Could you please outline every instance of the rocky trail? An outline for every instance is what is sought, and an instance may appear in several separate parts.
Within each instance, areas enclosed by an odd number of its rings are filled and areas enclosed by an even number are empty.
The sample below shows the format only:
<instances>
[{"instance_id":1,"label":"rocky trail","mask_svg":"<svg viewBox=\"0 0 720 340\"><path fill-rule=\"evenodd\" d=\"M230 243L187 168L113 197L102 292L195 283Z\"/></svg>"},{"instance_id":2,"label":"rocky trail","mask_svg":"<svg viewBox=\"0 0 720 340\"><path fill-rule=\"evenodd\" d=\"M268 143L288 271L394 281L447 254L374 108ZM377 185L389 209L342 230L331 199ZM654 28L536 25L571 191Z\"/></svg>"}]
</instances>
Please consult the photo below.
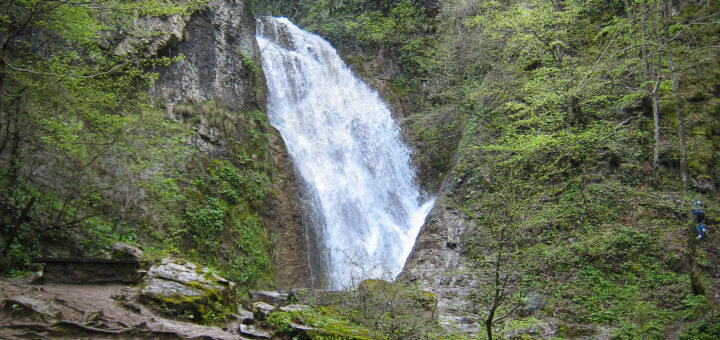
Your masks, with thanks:
<instances>
[{"instance_id":1,"label":"rocky trail","mask_svg":"<svg viewBox=\"0 0 720 340\"><path fill-rule=\"evenodd\" d=\"M238 303L234 284L193 263L171 259L164 259L145 270L139 266L119 266L113 262L132 263L142 258L142 250L117 242L115 256L124 260L97 260L57 259L45 260L45 270L20 279L0 279L0 339L212 339L216 340L235 339L270 339L272 333L264 324L256 323L277 307L287 305L287 293L255 291L243 301L245 307L257 311L253 314Z\"/></svg>"},{"instance_id":2,"label":"rocky trail","mask_svg":"<svg viewBox=\"0 0 720 340\"><path fill-rule=\"evenodd\" d=\"M0 279L2 308L0 310L0 338L5 339L219 339L246 339L237 332L241 321L236 317L221 327L199 325L170 319L156 312L151 308L137 304L127 298L137 296L139 288L118 284L96 284L84 285L51 283L41 284L32 284L24 280Z\"/></svg>"}]
</instances>

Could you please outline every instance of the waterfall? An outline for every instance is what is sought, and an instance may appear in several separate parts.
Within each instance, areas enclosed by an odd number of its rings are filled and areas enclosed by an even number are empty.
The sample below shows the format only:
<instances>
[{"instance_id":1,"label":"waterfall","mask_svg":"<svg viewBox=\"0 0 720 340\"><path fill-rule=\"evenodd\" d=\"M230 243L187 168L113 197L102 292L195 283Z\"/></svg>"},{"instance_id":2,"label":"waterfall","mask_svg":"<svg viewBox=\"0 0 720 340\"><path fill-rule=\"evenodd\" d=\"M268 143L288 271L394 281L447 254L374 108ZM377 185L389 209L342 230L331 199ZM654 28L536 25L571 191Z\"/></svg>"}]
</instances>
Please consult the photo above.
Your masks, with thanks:
<instances>
[{"instance_id":1,"label":"waterfall","mask_svg":"<svg viewBox=\"0 0 720 340\"><path fill-rule=\"evenodd\" d=\"M333 290L356 284L358 279L395 277L401 271L434 200L423 196L415 181L415 175L410 163L410 152L400 139L398 127L393 120L389 110L376 93L351 73L331 45L320 37L299 28L285 18L264 17L258 20L257 39L262 55L262 67L268 83L268 113L270 124L280 131L303 185L304 222L311 239L309 253L315 279L324 281Z\"/></svg>"}]
</instances>

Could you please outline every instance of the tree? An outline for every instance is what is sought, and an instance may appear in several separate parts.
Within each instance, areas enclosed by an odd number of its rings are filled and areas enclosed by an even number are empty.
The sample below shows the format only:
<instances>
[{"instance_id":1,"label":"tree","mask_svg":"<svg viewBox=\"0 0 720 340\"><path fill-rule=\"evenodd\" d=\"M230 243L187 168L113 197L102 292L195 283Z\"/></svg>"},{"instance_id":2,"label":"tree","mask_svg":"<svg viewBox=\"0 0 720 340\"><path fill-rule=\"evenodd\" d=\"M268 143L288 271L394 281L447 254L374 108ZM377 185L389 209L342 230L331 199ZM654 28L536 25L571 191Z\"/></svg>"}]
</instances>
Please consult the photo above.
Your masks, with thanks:
<instances>
[{"instance_id":1,"label":"tree","mask_svg":"<svg viewBox=\"0 0 720 340\"><path fill-rule=\"evenodd\" d=\"M492 339L493 326L512 315L521 304L524 296L523 271L519 250L523 240L523 226L526 216L520 211L528 209L529 202L521 182L516 179L520 172L494 164L488 189L475 211L466 211L476 224L476 229L470 234L471 242L465 254L473 264L473 274L480 279L481 283L473 299L479 313L483 319L488 340Z\"/></svg>"},{"instance_id":2,"label":"tree","mask_svg":"<svg viewBox=\"0 0 720 340\"><path fill-rule=\"evenodd\" d=\"M159 153L142 153L133 145L155 146L170 153L179 150L166 146L171 140L159 135L170 130L155 128L169 124L159 119L143 91L154 80L154 75L144 70L153 63L168 63L169 59L158 59L138 53L126 55L115 53L114 46L120 38L113 33L119 30L131 31L133 20L139 16L159 16L191 12L206 1L193 1L180 5L160 0L115 2L95 0L28 0L11 0L2 2L0 20L0 199L3 203L0 218L3 223L0 233L0 272L7 273L10 268L22 268L27 265L28 255L36 252L39 243L59 238L73 239L72 233L104 235L108 237L113 234L112 230L97 231L97 216L109 216L115 202L107 198L127 191L126 174L146 171L151 162L142 162ZM101 180L109 168L121 168L114 180ZM144 32L149 38L154 32Z\"/></svg>"}]
</instances>

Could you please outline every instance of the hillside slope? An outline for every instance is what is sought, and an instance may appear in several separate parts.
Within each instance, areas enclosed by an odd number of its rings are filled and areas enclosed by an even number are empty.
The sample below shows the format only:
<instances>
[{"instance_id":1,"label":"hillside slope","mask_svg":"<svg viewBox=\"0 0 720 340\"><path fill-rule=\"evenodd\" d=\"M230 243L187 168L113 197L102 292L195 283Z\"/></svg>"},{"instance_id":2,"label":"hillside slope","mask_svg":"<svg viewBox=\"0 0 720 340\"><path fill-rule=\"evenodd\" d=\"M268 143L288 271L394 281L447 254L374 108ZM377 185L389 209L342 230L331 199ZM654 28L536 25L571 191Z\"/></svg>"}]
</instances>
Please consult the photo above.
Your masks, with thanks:
<instances>
[{"instance_id":1,"label":"hillside slope","mask_svg":"<svg viewBox=\"0 0 720 340\"><path fill-rule=\"evenodd\" d=\"M663 338L677 336L679 325L695 325L717 309L719 249L715 232L718 214L719 83L717 4L706 2L636 2L562 1L491 2L477 1L295 2L278 0L254 2L268 13L285 15L329 39L346 56L347 62L395 107L407 142L412 146L425 186L439 197L400 278L440 294L441 322L472 332L485 332L488 308L499 318L509 311L511 317L490 323L505 336L517 329L561 329L564 324L595 325L586 332L610 333L621 338ZM697 242L690 201L704 200L709 228L708 242Z\"/></svg>"}]
</instances>

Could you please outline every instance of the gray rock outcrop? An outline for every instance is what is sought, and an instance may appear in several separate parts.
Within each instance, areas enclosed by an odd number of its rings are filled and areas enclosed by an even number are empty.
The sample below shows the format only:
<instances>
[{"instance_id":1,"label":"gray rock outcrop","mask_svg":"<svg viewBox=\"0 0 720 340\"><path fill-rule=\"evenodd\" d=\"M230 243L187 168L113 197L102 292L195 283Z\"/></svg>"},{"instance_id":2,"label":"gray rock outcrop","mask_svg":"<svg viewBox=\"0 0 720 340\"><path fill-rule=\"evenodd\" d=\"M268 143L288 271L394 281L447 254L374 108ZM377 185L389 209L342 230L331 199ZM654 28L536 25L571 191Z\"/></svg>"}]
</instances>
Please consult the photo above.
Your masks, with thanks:
<instances>
[{"instance_id":1,"label":"gray rock outcrop","mask_svg":"<svg viewBox=\"0 0 720 340\"><path fill-rule=\"evenodd\" d=\"M312 310L312 307L308 305L298 304L291 304L286 306L280 307L280 310L284 312L299 312L308 311Z\"/></svg>"},{"instance_id":2,"label":"gray rock outcrop","mask_svg":"<svg viewBox=\"0 0 720 340\"><path fill-rule=\"evenodd\" d=\"M0 304L4 308L11 309L15 312L26 312L33 313L44 320L47 321L59 319L62 315L61 308L57 306L52 302L40 300L25 296L16 296L10 298L4 299Z\"/></svg>"},{"instance_id":3,"label":"gray rock outcrop","mask_svg":"<svg viewBox=\"0 0 720 340\"><path fill-rule=\"evenodd\" d=\"M267 315L275 310L275 306L273 306L264 302L254 302L252 305L253 309L253 313L255 317L255 319L262 321L267 317Z\"/></svg>"},{"instance_id":4,"label":"gray rock outcrop","mask_svg":"<svg viewBox=\"0 0 720 340\"><path fill-rule=\"evenodd\" d=\"M258 328L252 325L248 325L242 324L239 329L241 335L256 339L271 339L271 334L269 331Z\"/></svg>"},{"instance_id":5,"label":"gray rock outcrop","mask_svg":"<svg viewBox=\"0 0 720 340\"><path fill-rule=\"evenodd\" d=\"M152 94L165 104L168 119L183 120L181 108L211 102L232 114L242 111L265 110L266 92L265 78L261 67L260 50L255 38L255 20L246 1L242 0L212 0L203 8L188 16L171 16L160 19L149 19L136 24L138 33L134 34L119 44L116 53L138 54L143 53L159 57L176 58L183 55L182 60L176 61L167 66L157 66L153 69L159 76L152 90ZM295 170L282 139L274 128L268 127L270 163L279 171L273 171L271 178L274 195L269 195L260 212L263 223L275 234L276 285L281 288L308 287L312 284L307 259L307 250L295 177ZM198 156L209 158L232 158L232 142L238 139L230 135L230 141L224 141L219 130L210 124L207 115L195 113L190 120L194 120L192 127L195 132L191 144L199 151ZM138 32L156 32L149 36ZM131 47L139 44L145 47Z\"/></svg>"},{"instance_id":6,"label":"gray rock outcrop","mask_svg":"<svg viewBox=\"0 0 720 340\"><path fill-rule=\"evenodd\" d=\"M177 315L190 313L193 317L197 317L202 311L216 309L218 304L230 310L235 310L236 301L234 284L223 278L209 272L208 268L203 268L191 263L165 259L161 264L150 267L143 287L140 292L140 301L147 304L162 306L164 311L173 315Z\"/></svg>"},{"instance_id":7,"label":"gray rock outcrop","mask_svg":"<svg viewBox=\"0 0 720 340\"><path fill-rule=\"evenodd\" d=\"M176 37L177 28L182 27L182 35L180 39L166 39L165 46L157 51L157 55L173 58L183 54L183 59L168 66L158 68L159 78L153 91L168 103L182 103L187 102L198 103L209 100L214 100L229 110L241 110L264 106L264 96L262 91L256 91L256 86L263 87L264 82L259 65L259 50L255 37L255 19L244 0L213 0L206 7L192 14L183 25L177 24L169 26L172 37ZM166 20L177 20L172 17Z\"/></svg>"},{"instance_id":8,"label":"gray rock outcrop","mask_svg":"<svg viewBox=\"0 0 720 340\"><path fill-rule=\"evenodd\" d=\"M144 253L140 248L121 242L117 242L113 245L112 258L117 259L128 259L138 261L142 259Z\"/></svg>"},{"instance_id":9,"label":"gray rock outcrop","mask_svg":"<svg viewBox=\"0 0 720 340\"><path fill-rule=\"evenodd\" d=\"M467 267L461 255L462 244L460 240L468 227L463 213L450 207L449 203L455 183L454 176L449 176L444 182L435 205L418 235L416 242L402 272L398 277L399 281L415 283L422 289L431 291L437 294L437 304L440 324L446 327L456 329L462 332L474 333L483 328L480 318L474 313L468 296L477 289L479 283L468 274Z\"/></svg>"},{"instance_id":10,"label":"gray rock outcrop","mask_svg":"<svg viewBox=\"0 0 720 340\"><path fill-rule=\"evenodd\" d=\"M288 302L288 293L275 291L254 290L249 292L251 297L253 301L259 301L264 302L271 305L278 306L285 306Z\"/></svg>"},{"instance_id":11,"label":"gray rock outcrop","mask_svg":"<svg viewBox=\"0 0 720 340\"><path fill-rule=\"evenodd\" d=\"M159 78L152 92L165 103L168 116L177 119L175 110L178 105L195 104L212 101L229 112L265 110L266 85L261 66L260 51L255 36L255 20L245 0L215 0L183 21L180 39L166 38L164 47L158 50L157 55L173 58L183 55L184 59L173 63L169 66L155 68ZM311 285L305 233L303 227L295 176L295 170L282 139L275 129L268 126L270 163L279 171L272 173L271 178L274 195L267 198L260 213L264 224L279 237L275 238L276 261L276 283L279 288L307 287ZM192 143L201 151L201 155L211 158L222 158L232 154L232 143L221 140L219 132L208 123L208 118L202 115L195 115L199 122L192 127L196 133ZM180 24L169 25L164 23L173 33ZM175 20L171 17L166 20Z\"/></svg>"}]
</instances>

